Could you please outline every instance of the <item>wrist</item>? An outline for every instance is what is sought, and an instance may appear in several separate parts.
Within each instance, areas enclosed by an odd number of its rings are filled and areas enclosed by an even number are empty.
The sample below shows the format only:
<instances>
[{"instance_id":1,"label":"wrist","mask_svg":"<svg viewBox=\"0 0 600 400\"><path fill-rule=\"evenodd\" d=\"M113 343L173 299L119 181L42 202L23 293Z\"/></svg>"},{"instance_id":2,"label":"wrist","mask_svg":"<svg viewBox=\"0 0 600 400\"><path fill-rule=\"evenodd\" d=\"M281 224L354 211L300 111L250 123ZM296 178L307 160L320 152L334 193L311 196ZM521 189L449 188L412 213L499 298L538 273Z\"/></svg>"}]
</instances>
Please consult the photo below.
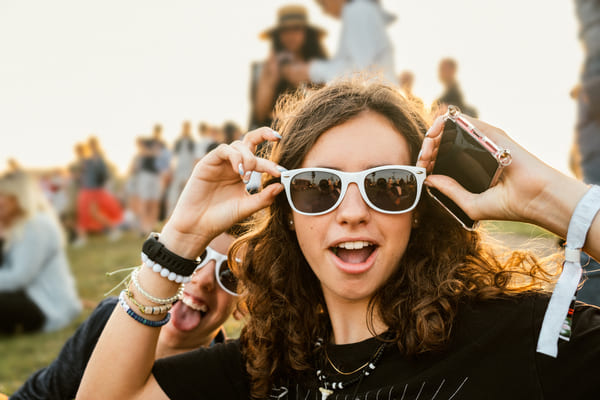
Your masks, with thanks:
<instances>
[{"instance_id":1,"label":"wrist","mask_svg":"<svg viewBox=\"0 0 600 400\"><path fill-rule=\"evenodd\" d=\"M587 191L588 187L585 183L576 180L558 173L549 184L545 185L542 192L533 200L528 208L530 212L526 220L540 226L556 234L561 237L566 238L567 233L570 220L578 203Z\"/></svg>"},{"instance_id":2,"label":"wrist","mask_svg":"<svg viewBox=\"0 0 600 400\"><path fill-rule=\"evenodd\" d=\"M195 234L184 233L174 228L167 223L163 228L160 234L159 242L163 244L166 249L179 256L188 259L194 259L200 255L212 239L210 238Z\"/></svg>"}]
</instances>

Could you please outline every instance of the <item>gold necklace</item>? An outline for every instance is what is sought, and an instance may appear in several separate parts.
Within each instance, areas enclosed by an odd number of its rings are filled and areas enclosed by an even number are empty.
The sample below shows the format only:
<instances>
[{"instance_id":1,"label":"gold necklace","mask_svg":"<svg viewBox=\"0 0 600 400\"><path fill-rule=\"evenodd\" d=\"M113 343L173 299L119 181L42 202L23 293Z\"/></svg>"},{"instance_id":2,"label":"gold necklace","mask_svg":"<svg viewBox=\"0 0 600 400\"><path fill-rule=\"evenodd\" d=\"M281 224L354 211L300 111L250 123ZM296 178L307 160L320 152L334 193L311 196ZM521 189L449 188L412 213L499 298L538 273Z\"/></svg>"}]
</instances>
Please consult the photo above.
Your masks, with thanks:
<instances>
[{"instance_id":1,"label":"gold necklace","mask_svg":"<svg viewBox=\"0 0 600 400\"><path fill-rule=\"evenodd\" d=\"M330 358L329 358L326 347L325 348L325 353L326 359L333 369L338 373L345 376L352 375L366 367L371 362L370 360L354 370L350 372L344 372L337 368ZM385 343L381 345L380 346L375 353L376 355L385 345Z\"/></svg>"}]
</instances>

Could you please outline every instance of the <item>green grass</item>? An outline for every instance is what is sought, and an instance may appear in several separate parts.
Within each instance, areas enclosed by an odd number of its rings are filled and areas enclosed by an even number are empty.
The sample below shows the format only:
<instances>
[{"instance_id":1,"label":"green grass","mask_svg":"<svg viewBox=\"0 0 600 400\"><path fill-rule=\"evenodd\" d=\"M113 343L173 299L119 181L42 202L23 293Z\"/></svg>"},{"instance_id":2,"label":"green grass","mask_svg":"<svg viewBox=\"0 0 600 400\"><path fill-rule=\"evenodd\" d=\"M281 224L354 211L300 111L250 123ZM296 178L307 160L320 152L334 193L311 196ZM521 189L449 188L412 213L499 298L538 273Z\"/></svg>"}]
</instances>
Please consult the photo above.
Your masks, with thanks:
<instances>
[{"instance_id":1,"label":"green grass","mask_svg":"<svg viewBox=\"0 0 600 400\"><path fill-rule=\"evenodd\" d=\"M27 378L33 372L47 365L55 358L66 339L74 332L77 327L91 312L96 304L104 298L104 293L109 291L126 276L127 271L107 277L105 273L127 267L139 265L140 251L143 239L133 235L126 235L116 243L110 243L102 237L92 238L84 248L67 248L72 270L77 282L79 295L83 299L85 308L81 316L65 329L57 332L22 335L14 337L0 337L0 393L12 394ZM530 238L552 238L552 234L532 225L507 222L486 222L481 226L492 234L509 234L518 240ZM231 319L225 326L229 337L237 337L243 323Z\"/></svg>"},{"instance_id":2,"label":"green grass","mask_svg":"<svg viewBox=\"0 0 600 400\"><path fill-rule=\"evenodd\" d=\"M0 393L11 394L35 371L49 364L57 355L64 343L104 297L104 293L112 289L126 276L128 272L123 272L107 277L105 273L123 268L135 266L140 263L140 252L143 239L133 235L125 235L118 241L112 243L101 237L92 237L86 246L79 248L68 247L68 255L71 265L71 269L77 282L78 292L84 304L84 310L77 320L65 328L57 332L19 335L12 337L0 337ZM226 330L229 337L237 337L242 324L232 319L226 325ZM117 289L112 295L119 294Z\"/></svg>"}]
</instances>

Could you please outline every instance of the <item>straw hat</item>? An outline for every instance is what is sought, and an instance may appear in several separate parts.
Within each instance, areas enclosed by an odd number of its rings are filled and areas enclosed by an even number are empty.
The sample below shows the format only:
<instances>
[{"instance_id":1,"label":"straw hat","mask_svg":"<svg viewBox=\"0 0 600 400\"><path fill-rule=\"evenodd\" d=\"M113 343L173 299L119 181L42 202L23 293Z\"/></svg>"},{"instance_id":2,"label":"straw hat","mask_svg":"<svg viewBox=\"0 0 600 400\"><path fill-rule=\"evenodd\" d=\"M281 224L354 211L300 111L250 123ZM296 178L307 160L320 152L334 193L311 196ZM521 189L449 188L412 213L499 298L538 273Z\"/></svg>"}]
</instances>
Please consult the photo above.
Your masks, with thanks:
<instances>
[{"instance_id":1,"label":"straw hat","mask_svg":"<svg viewBox=\"0 0 600 400\"><path fill-rule=\"evenodd\" d=\"M288 5L280 8L277 14L277 25L274 26L262 32L259 37L262 39L268 39L283 29L290 28L297 28L297 27L309 29L315 31L320 37L326 35L326 31L318 27L310 25L308 22L308 14L306 8L300 5Z\"/></svg>"}]
</instances>

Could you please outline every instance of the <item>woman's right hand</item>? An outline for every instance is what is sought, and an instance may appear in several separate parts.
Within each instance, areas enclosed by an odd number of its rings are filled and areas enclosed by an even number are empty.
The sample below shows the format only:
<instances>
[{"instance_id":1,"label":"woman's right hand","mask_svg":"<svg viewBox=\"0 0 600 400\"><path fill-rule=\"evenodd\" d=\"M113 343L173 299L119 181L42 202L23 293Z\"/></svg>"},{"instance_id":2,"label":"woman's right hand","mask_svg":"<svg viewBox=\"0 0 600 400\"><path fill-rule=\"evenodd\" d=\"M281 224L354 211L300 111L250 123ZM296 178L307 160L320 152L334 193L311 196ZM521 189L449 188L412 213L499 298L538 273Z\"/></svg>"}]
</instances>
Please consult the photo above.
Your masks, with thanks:
<instances>
[{"instance_id":1,"label":"woman's right hand","mask_svg":"<svg viewBox=\"0 0 600 400\"><path fill-rule=\"evenodd\" d=\"M196 258L211 240L237 222L268 206L284 187L278 183L270 185L257 194L250 195L246 190L244 180L249 179L251 171L270 174L275 177L280 176L278 165L271 161L254 156L254 152L258 144L266 140L278 141L281 137L271 129L264 127L247 133L242 141L236 141L229 145L221 145L202 158L196 165L178 201L174 211L162 231L160 241L171 251L185 258Z\"/></svg>"}]
</instances>

